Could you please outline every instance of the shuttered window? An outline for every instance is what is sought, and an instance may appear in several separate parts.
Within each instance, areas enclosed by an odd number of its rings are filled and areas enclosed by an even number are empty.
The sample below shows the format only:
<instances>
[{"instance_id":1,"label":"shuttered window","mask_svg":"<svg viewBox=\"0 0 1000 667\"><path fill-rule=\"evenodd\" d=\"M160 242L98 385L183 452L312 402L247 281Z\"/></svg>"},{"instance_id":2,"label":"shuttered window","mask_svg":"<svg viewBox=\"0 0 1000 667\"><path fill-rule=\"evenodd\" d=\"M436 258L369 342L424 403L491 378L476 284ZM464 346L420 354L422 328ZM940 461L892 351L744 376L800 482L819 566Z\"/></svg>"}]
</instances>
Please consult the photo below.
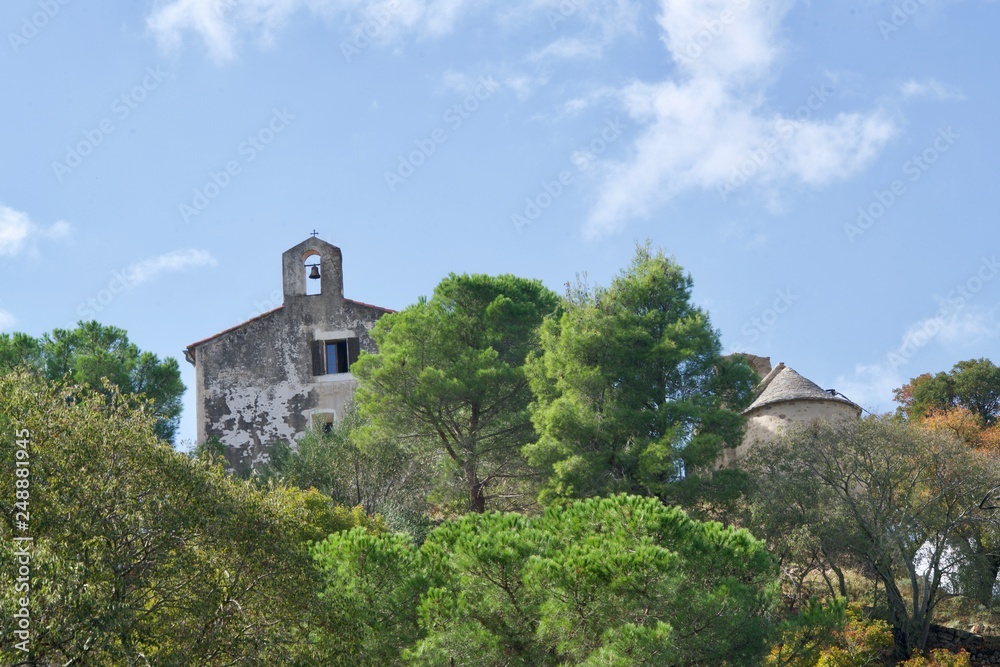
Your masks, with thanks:
<instances>
[{"instance_id":1,"label":"shuttered window","mask_svg":"<svg viewBox=\"0 0 1000 667\"><path fill-rule=\"evenodd\" d=\"M360 350L360 345L357 337L347 339L328 341L314 341L312 347L312 369L313 375L326 375L348 373L352 364L357 361Z\"/></svg>"}]
</instances>

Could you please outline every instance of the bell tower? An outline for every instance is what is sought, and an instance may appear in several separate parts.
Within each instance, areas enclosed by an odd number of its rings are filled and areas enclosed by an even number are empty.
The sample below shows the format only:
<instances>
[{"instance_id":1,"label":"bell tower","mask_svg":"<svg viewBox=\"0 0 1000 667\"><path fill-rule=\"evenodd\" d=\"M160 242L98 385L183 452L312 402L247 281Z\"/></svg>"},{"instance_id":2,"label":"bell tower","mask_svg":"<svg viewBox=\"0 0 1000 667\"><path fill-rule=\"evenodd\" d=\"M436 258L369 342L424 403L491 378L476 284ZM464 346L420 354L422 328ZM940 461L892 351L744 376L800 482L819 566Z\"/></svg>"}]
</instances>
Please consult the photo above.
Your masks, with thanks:
<instances>
[{"instance_id":1,"label":"bell tower","mask_svg":"<svg viewBox=\"0 0 1000 667\"><path fill-rule=\"evenodd\" d=\"M314 236L283 252L282 257L283 291L285 303L301 297L311 298L315 296L322 296L326 300L340 303L343 299L343 287L342 254L341 249ZM319 290L307 289L307 282L319 282Z\"/></svg>"}]
</instances>

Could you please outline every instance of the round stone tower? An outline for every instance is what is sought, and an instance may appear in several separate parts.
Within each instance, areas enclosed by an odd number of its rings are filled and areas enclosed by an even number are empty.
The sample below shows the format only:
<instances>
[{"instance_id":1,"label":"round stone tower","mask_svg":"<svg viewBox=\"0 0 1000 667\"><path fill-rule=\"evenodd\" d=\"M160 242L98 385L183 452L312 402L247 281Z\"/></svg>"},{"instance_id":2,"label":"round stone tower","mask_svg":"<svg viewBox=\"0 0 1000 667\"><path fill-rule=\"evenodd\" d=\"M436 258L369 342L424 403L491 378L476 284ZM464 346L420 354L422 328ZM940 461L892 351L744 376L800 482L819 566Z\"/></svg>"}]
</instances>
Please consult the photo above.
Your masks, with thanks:
<instances>
[{"instance_id":1,"label":"round stone tower","mask_svg":"<svg viewBox=\"0 0 1000 667\"><path fill-rule=\"evenodd\" d=\"M756 398L742 413L748 418L744 439L738 447L726 450L722 464L726 466L745 456L750 447L756 442L773 440L789 425L811 422L815 420L833 421L847 419L859 419L862 408L833 390L824 390L783 363L779 363L763 379L759 385Z\"/></svg>"}]
</instances>

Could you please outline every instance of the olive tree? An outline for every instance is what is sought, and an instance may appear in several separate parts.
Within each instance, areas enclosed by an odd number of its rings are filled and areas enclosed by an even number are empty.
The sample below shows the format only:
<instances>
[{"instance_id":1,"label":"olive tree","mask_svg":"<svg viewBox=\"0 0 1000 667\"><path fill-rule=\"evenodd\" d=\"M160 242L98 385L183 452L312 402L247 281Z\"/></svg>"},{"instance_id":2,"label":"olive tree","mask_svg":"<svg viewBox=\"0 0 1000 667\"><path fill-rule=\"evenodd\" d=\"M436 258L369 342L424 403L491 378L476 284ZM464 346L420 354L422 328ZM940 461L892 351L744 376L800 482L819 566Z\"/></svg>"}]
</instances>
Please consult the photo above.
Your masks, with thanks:
<instances>
[{"instance_id":1,"label":"olive tree","mask_svg":"<svg viewBox=\"0 0 1000 667\"><path fill-rule=\"evenodd\" d=\"M858 421L818 422L792 429L775 441L758 445L745 461L753 480L752 500L758 517L764 521L784 518L789 526L797 524L810 532L833 562L858 565L881 584L902 655L924 647L936 606L947 596L966 594L960 584L960 573L977 564L963 557L965 550L958 548L972 526L997 531L997 512L984 502L1000 482L1000 466L990 455L970 450L947 432L924 429L886 417L874 417Z\"/></svg>"}]
</instances>

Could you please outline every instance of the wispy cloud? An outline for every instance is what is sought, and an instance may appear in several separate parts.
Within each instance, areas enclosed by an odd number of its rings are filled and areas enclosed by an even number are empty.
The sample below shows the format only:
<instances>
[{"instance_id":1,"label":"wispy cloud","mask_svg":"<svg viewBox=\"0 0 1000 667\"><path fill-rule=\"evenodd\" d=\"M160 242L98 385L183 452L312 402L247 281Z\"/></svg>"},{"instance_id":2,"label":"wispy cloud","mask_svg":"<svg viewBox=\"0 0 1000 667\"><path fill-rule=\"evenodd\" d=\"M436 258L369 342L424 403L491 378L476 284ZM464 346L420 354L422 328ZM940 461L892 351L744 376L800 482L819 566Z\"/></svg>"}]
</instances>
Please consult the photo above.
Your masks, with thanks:
<instances>
[{"instance_id":1,"label":"wispy cloud","mask_svg":"<svg viewBox=\"0 0 1000 667\"><path fill-rule=\"evenodd\" d=\"M842 375L837 377L835 381L835 389L857 404L875 414L894 411L893 397L893 390L902 386L906 381L900 372L891 369L883 364L857 364L852 375Z\"/></svg>"},{"instance_id":2,"label":"wispy cloud","mask_svg":"<svg viewBox=\"0 0 1000 667\"><path fill-rule=\"evenodd\" d=\"M352 26L356 32L371 21L378 25L373 41L387 43L405 36L432 39L452 34L464 18L476 12L492 11L492 19L499 28L517 28L529 21L546 20L555 37L550 49L543 49L538 53L553 57L583 57L600 52L614 37L636 31L643 4L637 0L219 0L164 0L147 18L147 27L165 50L174 50L180 47L187 33L192 33L201 39L214 59L222 63L236 58L242 41L247 38L266 44L275 42L284 26L297 14L306 13L330 20L331 25ZM583 37L581 44L575 45L563 35L563 30Z\"/></svg>"},{"instance_id":3,"label":"wispy cloud","mask_svg":"<svg viewBox=\"0 0 1000 667\"><path fill-rule=\"evenodd\" d=\"M386 17L380 31L382 40L404 32L411 32L422 36L435 37L450 33L465 12L482 4L469 0L170 0L157 8L147 19L147 26L164 49L173 50L180 46L186 33L191 32L201 38L215 60L223 62L235 59L244 34L265 44L274 42L285 24L296 14L304 12L350 25L359 25L373 17Z\"/></svg>"},{"instance_id":4,"label":"wispy cloud","mask_svg":"<svg viewBox=\"0 0 1000 667\"><path fill-rule=\"evenodd\" d=\"M965 99L964 95L959 91L948 86L932 78L920 81L913 79L907 81L900 85L899 89L904 99L922 97L926 97L940 101L960 101Z\"/></svg>"},{"instance_id":5,"label":"wispy cloud","mask_svg":"<svg viewBox=\"0 0 1000 667\"><path fill-rule=\"evenodd\" d=\"M443 91L450 95L466 96L471 95L482 95L485 89L503 89L511 92L519 99L523 100L532 95L537 90L548 82L547 76L529 74L510 70L505 67L500 67L497 71L478 75L449 69L444 72L441 79Z\"/></svg>"},{"instance_id":6,"label":"wispy cloud","mask_svg":"<svg viewBox=\"0 0 1000 667\"><path fill-rule=\"evenodd\" d=\"M619 99L631 117L642 127L625 160L607 165L598 198L584 229L588 236L600 236L620 229L629 218L648 216L652 210L684 191L725 187L743 163L755 156L751 181L771 190L792 183L820 186L850 176L866 166L898 131L888 112L878 107L867 111L837 114L825 120L816 117L831 92L819 81L813 90L803 90L803 103L810 103L805 118L768 111L764 104L775 72L785 55L780 28L793 0L759 3L742 0L661 0L660 24L668 54L676 66L676 76L656 83L634 82L619 91Z\"/></svg>"},{"instance_id":7,"label":"wispy cloud","mask_svg":"<svg viewBox=\"0 0 1000 667\"><path fill-rule=\"evenodd\" d=\"M32 250L39 239L58 240L67 238L73 229L66 221L59 221L48 227L39 226L31 220L28 214L0 204L0 256L15 256L26 250Z\"/></svg>"},{"instance_id":8,"label":"wispy cloud","mask_svg":"<svg viewBox=\"0 0 1000 667\"><path fill-rule=\"evenodd\" d=\"M756 225L749 225L741 221L742 222L730 222L725 224L721 231L721 240L724 242L731 242L741 246L744 251L749 252L755 251L766 247L768 240L768 236Z\"/></svg>"},{"instance_id":9,"label":"wispy cloud","mask_svg":"<svg viewBox=\"0 0 1000 667\"><path fill-rule=\"evenodd\" d=\"M9 312L4 310L0 309L0 332L11 330L17 321L17 318Z\"/></svg>"},{"instance_id":10,"label":"wispy cloud","mask_svg":"<svg viewBox=\"0 0 1000 667\"><path fill-rule=\"evenodd\" d=\"M550 60L589 59L597 59L602 55L603 43L576 37L563 37L552 42L540 49L530 52L525 59L531 62Z\"/></svg>"},{"instance_id":11,"label":"wispy cloud","mask_svg":"<svg viewBox=\"0 0 1000 667\"><path fill-rule=\"evenodd\" d=\"M181 272L191 269L218 265L215 259L208 251L196 249L174 251L155 257L142 260L129 266L124 273L126 281L129 286L136 286L152 280L162 273L169 272Z\"/></svg>"},{"instance_id":12,"label":"wispy cloud","mask_svg":"<svg viewBox=\"0 0 1000 667\"><path fill-rule=\"evenodd\" d=\"M904 333L901 347L912 345L920 346L925 337L936 338L946 347L955 351L996 338L1000 333L997 327L995 310L980 306L967 305L960 311L935 315L912 324Z\"/></svg>"},{"instance_id":13,"label":"wispy cloud","mask_svg":"<svg viewBox=\"0 0 1000 667\"><path fill-rule=\"evenodd\" d=\"M537 0L533 2L512 3L512 7L518 7L523 23L543 13L545 21L555 36L550 43L529 53L525 60L532 62L555 60L591 60L601 58L605 49L623 35L638 35L640 22L646 9L645 4L628 0Z\"/></svg>"},{"instance_id":14,"label":"wispy cloud","mask_svg":"<svg viewBox=\"0 0 1000 667\"><path fill-rule=\"evenodd\" d=\"M852 374L838 377L836 383L837 389L859 404L874 412L892 410L893 389L900 387L913 377L930 370L911 362L924 347L934 342L948 352L948 357L957 359L976 351L1000 336L996 310L978 305L962 302L959 307L944 307L935 315L915 321L906 327L896 348L887 353L884 361L857 365Z\"/></svg>"}]
</instances>

